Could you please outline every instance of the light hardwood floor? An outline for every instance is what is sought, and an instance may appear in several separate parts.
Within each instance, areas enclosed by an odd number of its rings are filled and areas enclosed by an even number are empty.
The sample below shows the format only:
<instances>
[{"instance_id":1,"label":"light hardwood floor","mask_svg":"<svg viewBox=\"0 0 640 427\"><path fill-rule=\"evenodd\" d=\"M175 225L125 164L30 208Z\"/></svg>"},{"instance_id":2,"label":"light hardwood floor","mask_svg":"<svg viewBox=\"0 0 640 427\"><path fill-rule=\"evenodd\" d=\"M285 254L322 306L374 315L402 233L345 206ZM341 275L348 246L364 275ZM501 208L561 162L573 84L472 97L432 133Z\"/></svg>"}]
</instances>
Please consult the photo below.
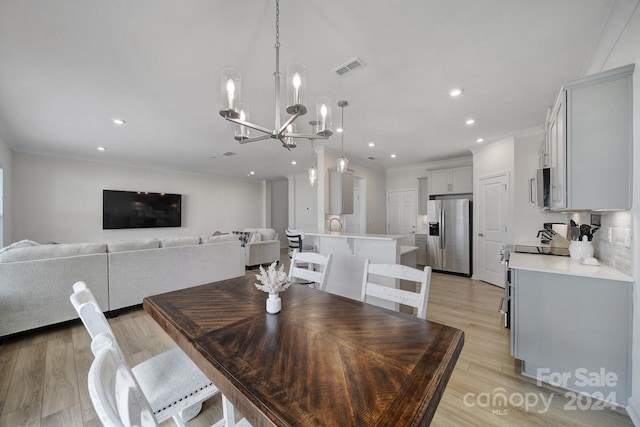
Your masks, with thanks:
<instances>
[{"instance_id":1,"label":"light hardwood floor","mask_svg":"<svg viewBox=\"0 0 640 427\"><path fill-rule=\"evenodd\" d=\"M533 381L518 374L519 364L509 355L509 330L502 328L502 319L497 312L503 290L485 283L456 276L433 273L428 308L427 319L465 330L465 345L431 425L440 426L633 426L624 410L571 410L564 407L572 402L563 396L564 390L538 387ZM37 426L99 426L86 389L86 377L92 357L89 347L89 338L83 326L76 322L8 339L0 348L0 427ZM132 309L109 320L131 366L175 345L142 309ZM221 418L220 396L206 402L200 415L189 423L190 427L208 426ZM162 426L173 426L173 421L169 420ZM541 399L551 404L547 410ZM246 274L255 275L256 270L248 270ZM528 409L522 400L532 402ZM288 259L285 253L282 258L286 266ZM506 397L506 404L497 397Z\"/></svg>"}]
</instances>

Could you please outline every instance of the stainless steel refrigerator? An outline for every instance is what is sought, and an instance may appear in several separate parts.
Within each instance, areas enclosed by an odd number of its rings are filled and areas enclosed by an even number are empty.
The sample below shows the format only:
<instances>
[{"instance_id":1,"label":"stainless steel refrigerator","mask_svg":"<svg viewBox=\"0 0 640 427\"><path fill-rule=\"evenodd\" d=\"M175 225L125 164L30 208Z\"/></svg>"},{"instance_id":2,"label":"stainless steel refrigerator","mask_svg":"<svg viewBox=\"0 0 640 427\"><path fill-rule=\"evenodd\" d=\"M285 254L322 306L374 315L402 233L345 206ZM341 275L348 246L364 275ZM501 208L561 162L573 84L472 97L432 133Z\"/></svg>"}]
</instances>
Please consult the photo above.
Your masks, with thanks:
<instances>
[{"instance_id":1,"label":"stainless steel refrigerator","mask_svg":"<svg viewBox=\"0 0 640 427\"><path fill-rule=\"evenodd\" d=\"M428 235L427 248L427 263L434 270L463 274L467 276L471 275L471 202L467 199L444 199L442 200L428 200L427 205Z\"/></svg>"}]
</instances>

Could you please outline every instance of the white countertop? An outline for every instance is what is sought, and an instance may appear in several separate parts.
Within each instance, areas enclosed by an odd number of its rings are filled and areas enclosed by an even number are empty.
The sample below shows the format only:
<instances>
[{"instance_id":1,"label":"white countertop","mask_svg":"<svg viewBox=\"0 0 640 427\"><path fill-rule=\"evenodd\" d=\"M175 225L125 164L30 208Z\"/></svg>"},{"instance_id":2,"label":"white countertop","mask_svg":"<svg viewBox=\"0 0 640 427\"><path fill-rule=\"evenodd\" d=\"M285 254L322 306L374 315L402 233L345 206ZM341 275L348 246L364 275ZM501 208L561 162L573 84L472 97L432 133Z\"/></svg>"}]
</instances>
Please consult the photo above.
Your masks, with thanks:
<instances>
[{"instance_id":1,"label":"white countertop","mask_svg":"<svg viewBox=\"0 0 640 427\"><path fill-rule=\"evenodd\" d=\"M541 255L517 253L511 253L509 257L509 268L570 275L621 281L630 282L634 282L633 278L617 271L610 267L603 264L596 266L581 264L579 260L574 260L569 257L563 256Z\"/></svg>"},{"instance_id":2,"label":"white countertop","mask_svg":"<svg viewBox=\"0 0 640 427\"><path fill-rule=\"evenodd\" d=\"M335 231L330 232L326 231L310 231L304 230L305 235L311 236L334 237L348 238L365 239L390 240L398 240L403 238L405 236L399 235L375 234L351 233Z\"/></svg>"},{"instance_id":3,"label":"white countertop","mask_svg":"<svg viewBox=\"0 0 640 427\"><path fill-rule=\"evenodd\" d=\"M417 246L413 246L401 245L400 248L400 254L402 255L413 252L418 250L418 248Z\"/></svg>"}]
</instances>

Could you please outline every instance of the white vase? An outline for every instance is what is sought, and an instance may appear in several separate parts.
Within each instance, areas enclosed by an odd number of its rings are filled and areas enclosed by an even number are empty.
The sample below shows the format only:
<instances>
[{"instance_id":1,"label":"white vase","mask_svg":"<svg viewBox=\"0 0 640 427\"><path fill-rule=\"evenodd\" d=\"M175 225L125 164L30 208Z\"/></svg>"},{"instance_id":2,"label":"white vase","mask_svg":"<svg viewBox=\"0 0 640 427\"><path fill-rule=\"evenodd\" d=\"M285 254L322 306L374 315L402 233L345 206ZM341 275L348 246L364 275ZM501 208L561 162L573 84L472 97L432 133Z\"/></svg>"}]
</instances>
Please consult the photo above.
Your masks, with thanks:
<instances>
[{"instance_id":1,"label":"white vase","mask_svg":"<svg viewBox=\"0 0 640 427\"><path fill-rule=\"evenodd\" d=\"M266 311L269 313L275 314L281 311L281 299L277 293L271 293L270 292L269 297L266 301Z\"/></svg>"}]
</instances>

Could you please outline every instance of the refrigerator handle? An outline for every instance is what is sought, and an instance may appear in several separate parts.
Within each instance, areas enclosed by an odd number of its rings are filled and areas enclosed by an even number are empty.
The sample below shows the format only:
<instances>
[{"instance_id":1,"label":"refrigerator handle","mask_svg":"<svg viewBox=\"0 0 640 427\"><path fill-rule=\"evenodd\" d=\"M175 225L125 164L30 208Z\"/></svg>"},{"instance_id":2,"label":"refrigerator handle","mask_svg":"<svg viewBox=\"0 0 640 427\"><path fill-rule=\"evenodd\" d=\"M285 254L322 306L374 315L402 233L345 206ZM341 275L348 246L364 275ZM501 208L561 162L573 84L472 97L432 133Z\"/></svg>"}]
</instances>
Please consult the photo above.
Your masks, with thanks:
<instances>
[{"instance_id":1,"label":"refrigerator handle","mask_svg":"<svg viewBox=\"0 0 640 427\"><path fill-rule=\"evenodd\" d=\"M441 249L445 249L446 248L446 244L445 223L445 210L446 209L442 208L440 214L440 229L441 227L440 233L441 245Z\"/></svg>"}]
</instances>

